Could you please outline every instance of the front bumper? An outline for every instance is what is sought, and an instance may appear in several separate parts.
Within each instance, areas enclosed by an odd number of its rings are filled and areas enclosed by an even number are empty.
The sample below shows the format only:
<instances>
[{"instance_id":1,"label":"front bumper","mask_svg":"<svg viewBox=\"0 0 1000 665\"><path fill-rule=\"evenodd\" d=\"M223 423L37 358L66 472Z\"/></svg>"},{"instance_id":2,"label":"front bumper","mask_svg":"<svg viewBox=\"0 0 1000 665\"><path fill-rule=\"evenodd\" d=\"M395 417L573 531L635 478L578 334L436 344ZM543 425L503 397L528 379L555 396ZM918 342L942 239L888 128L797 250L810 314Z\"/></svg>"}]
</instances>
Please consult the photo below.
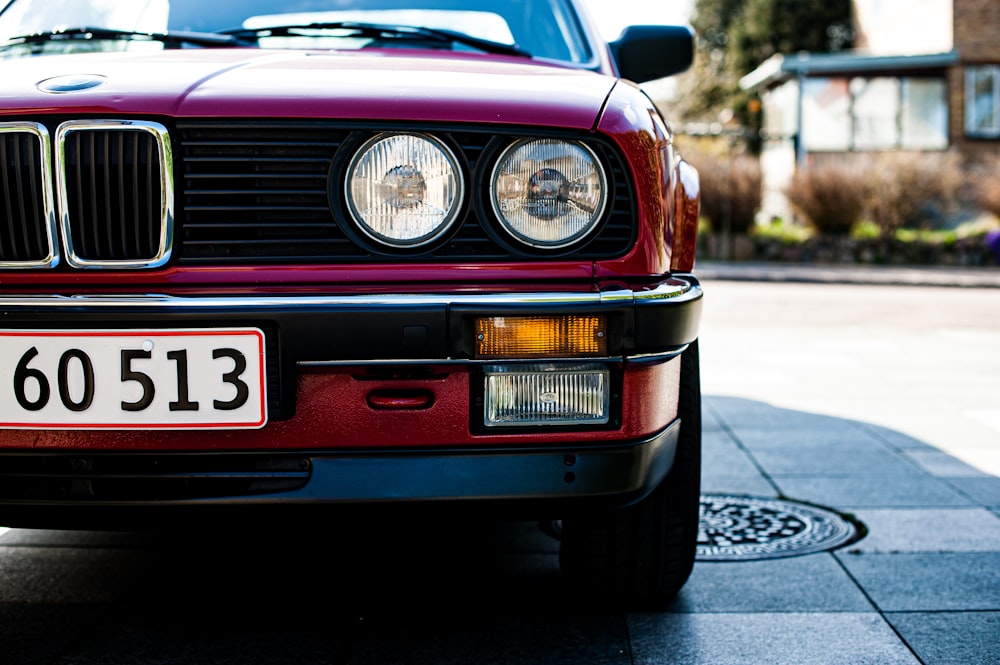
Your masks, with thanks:
<instances>
[{"instance_id":1,"label":"front bumper","mask_svg":"<svg viewBox=\"0 0 1000 665\"><path fill-rule=\"evenodd\" d=\"M683 274L643 288L613 285L597 290L516 290L512 287L484 292L483 286L445 293L317 294L306 288L286 294L240 293L228 295L146 294L0 295L0 329L46 328L74 330L143 328L218 328L252 326L263 330L267 345L268 411L272 420L287 420L295 416L298 378L304 368L350 366L474 365L474 322L478 317L519 316L564 314L605 316L608 321L607 358L597 360L652 363L672 359L696 338L701 313L702 289L696 278ZM0 432L0 449L6 444Z\"/></svg>"},{"instance_id":2,"label":"front bumper","mask_svg":"<svg viewBox=\"0 0 1000 665\"><path fill-rule=\"evenodd\" d=\"M542 504L561 514L574 505L621 505L642 498L670 472L681 426L676 417L678 355L696 339L703 293L695 277L681 276L647 287L610 286L600 290L567 290L380 294L263 293L219 295L0 295L0 329L100 329L256 326L264 331L267 347L271 423L258 430L161 432L0 429L0 523L11 526L102 526L110 520L133 528L167 514L220 510L396 506L530 506L534 515ZM586 359L615 367L620 376L620 420L598 428L524 428L493 433L475 429L475 376L485 362L473 356L474 321L479 316L598 314L608 319L607 357ZM428 409L385 412L367 407L366 396L381 388L432 391Z\"/></svg>"}]
</instances>

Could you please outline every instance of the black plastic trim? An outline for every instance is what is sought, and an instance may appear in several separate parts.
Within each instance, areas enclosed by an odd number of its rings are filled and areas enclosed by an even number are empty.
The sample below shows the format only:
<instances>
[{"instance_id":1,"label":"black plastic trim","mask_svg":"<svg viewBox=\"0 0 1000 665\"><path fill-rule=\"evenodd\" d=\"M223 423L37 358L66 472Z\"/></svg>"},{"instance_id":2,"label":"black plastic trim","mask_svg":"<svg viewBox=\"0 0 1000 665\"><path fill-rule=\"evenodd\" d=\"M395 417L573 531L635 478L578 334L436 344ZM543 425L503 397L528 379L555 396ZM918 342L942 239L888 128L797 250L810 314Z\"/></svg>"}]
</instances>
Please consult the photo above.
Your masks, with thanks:
<instances>
[{"instance_id":1,"label":"black plastic trim","mask_svg":"<svg viewBox=\"0 0 1000 665\"><path fill-rule=\"evenodd\" d=\"M254 453L191 454L185 453L30 453L0 453L0 477L24 475L22 470L48 466L55 469L39 482L103 482L96 470L105 466L132 483L135 493L102 497L83 492L19 497L0 493L0 522L16 527L22 515L35 527L48 509L50 522L104 518L121 509L142 508L139 527L146 528L177 507L257 509L280 506L393 506L423 504L452 504L509 507L545 505L561 514L580 506L622 506L639 500L659 485L672 467L682 424L677 420L655 435L641 441L490 449L426 449L373 452L355 451L319 454L303 452L266 456ZM196 476L204 482L201 497L192 493L155 496L135 482L152 468L178 469L174 481ZM225 494L219 487L232 487L232 480L257 482L253 491ZM269 493L262 482L272 479L276 483ZM161 483L168 477L161 469L154 474ZM222 483L210 484L209 471Z\"/></svg>"}]
</instances>

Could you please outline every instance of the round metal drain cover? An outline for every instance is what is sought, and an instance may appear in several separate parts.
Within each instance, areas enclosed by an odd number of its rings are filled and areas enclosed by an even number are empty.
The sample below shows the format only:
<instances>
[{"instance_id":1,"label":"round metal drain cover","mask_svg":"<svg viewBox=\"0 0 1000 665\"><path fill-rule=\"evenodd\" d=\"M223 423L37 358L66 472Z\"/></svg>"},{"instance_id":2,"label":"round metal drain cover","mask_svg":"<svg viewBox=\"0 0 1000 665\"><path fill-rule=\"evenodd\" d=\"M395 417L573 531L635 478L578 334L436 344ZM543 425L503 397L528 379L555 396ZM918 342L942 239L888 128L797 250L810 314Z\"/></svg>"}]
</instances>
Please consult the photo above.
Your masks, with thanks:
<instances>
[{"instance_id":1,"label":"round metal drain cover","mask_svg":"<svg viewBox=\"0 0 1000 665\"><path fill-rule=\"evenodd\" d=\"M833 549L852 541L859 533L854 524L835 512L810 505L783 500L741 496L715 495L702 495L700 505L700 519L696 559L702 561L727 561L765 559L794 556Z\"/></svg>"}]
</instances>

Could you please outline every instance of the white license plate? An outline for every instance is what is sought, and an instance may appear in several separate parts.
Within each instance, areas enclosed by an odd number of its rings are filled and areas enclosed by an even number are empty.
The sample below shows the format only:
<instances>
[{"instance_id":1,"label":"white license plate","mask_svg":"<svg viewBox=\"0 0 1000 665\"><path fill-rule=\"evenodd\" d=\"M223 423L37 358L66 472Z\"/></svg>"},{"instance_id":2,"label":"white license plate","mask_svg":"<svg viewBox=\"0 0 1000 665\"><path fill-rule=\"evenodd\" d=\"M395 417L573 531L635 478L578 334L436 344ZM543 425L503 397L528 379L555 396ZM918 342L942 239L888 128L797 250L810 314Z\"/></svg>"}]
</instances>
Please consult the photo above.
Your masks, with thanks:
<instances>
[{"instance_id":1,"label":"white license plate","mask_svg":"<svg viewBox=\"0 0 1000 665\"><path fill-rule=\"evenodd\" d=\"M264 336L261 330L245 329L53 330L0 330L0 428L75 429L175 429L260 428L267 422Z\"/></svg>"}]
</instances>

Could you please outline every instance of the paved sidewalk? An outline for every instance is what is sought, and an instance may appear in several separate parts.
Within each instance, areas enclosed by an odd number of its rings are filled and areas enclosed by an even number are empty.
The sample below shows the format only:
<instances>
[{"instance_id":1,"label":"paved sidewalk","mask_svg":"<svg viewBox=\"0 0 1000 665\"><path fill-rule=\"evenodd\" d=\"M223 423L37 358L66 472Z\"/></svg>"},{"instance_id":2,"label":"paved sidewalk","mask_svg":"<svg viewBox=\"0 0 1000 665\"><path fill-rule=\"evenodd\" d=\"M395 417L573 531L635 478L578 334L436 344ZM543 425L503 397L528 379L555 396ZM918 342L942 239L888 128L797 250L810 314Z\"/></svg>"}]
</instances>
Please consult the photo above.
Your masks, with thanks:
<instances>
[{"instance_id":1,"label":"paved sidewalk","mask_svg":"<svg viewBox=\"0 0 1000 665\"><path fill-rule=\"evenodd\" d=\"M703 492L787 498L821 505L855 516L868 530L863 540L832 552L768 561L700 562L670 613L642 620L641 628L656 628L659 633L633 629L638 663L752 663L787 664L922 663L926 665L997 665L1000 653L1000 290L946 288L956 286L993 286L1000 270L866 269L706 264L698 270L707 291L701 343L705 413ZM667 647L664 633L688 644L686 652ZM646 640L658 640L658 651Z\"/></svg>"},{"instance_id":2,"label":"paved sidewalk","mask_svg":"<svg viewBox=\"0 0 1000 665\"><path fill-rule=\"evenodd\" d=\"M1000 288L1000 267L885 266L797 264L753 262L699 261L694 272L703 280L719 279L723 280L820 283L974 287Z\"/></svg>"},{"instance_id":3,"label":"paved sidewalk","mask_svg":"<svg viewBox=\"0 0 1000 665\"><path fill-rule=\"evenodd\" d=\"M736 664L861 664L917 663L948 665L988 665L1000 662L1000 479L952 460L952 464L924 465L921 460L938 452L927 443L875 425L772 406L762 401L711 395L705 401L704 492L786 498L835 508L859 519L869 531L862 540L832 552L772 560L699 562L688 584L668 612L629 617L635 663Z\"/></svg>"}]
</instances>

